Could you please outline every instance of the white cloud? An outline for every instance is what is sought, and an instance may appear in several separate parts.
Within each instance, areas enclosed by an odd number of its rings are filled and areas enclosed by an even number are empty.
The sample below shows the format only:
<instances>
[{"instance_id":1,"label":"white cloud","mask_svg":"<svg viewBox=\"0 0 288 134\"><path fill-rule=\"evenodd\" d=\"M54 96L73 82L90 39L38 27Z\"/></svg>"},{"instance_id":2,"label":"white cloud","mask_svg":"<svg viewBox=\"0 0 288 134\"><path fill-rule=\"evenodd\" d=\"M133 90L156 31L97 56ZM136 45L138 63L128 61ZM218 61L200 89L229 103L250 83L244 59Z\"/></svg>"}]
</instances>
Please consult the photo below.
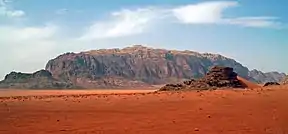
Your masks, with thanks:
<instances>
[{"instance_id":1,"label":"white cloud","mask_svg":"<svg viewBox=\"0 0 288 134\"><path fill-rule=\"evenodd\" d=\"M47 47L50 47L55 37L58 31L58 27L54 25L44 25L46 26L38 27L22 27L4 26L0 26L0 34L3 36L0 36L0 40L1 46L9 46L10 50L4 50L0 49L3 51L11 51L12 53L11 54L13 55L17 57L17 53L15 53L16 55L13 54L13 51L19 51L23 51L29 58L29 55L33 55L35 53L30 53L26 51L48 51Z\"/></svg>"},{"instance_id":2,"label":"white cloud","mask_svg":"<svg viewBox=\"0 0 288 134\"><path fill-rule=\"evenodd\" d=\"M240 25L246 27L260 27L258 28L267 27L276 27L280 25L280 23L276 21L278 19L275 17L238 17L240 18L226 19L221 21L225 21L223 22L234 25Z\"/></svg>"},{"instance_id":3,"label":"white cloud","mask_svg":"<svg viewBox=\"0 0 288 134\"><path fill-rule=\"evenodd\" d=\"M64 8L62 9L60 9L55 12L55 13L59 15L63 15L67 13L68 11L68 9Z\"/></svg>"},{"instance_id":4,"label":"white cloud","mask_svg":"<svg viewBox=\"0 0 288 134\"><path fill-rule=\"evenodd\" d=\"M268 27L273 27L280 23L275 22L277 18L268 16L248 16L232 18L226 18L224 15L224 11L229 8L235 7L239 5L239 3L235 1L213 1L211 2L204 2L196 4L182 6L172 9L173 14L179 22L189 24L222 24L237 25L247 27L255 27L259 28Z\"/></svg>"},{"instance_id":5,"label":"white cloud","mask_svg":"<svg viewBox=\"0 0 288 134\"><path fill-rule=\"evenodd\" d=\"M259 28L276 26L278 24L275 17L263 16L242 16L233 18L229 18L225 17L224 13L226 9L234 7L239 6L239 3L235 1L211 1L207 2L204 2L170 8L155 8L147 7L149 8L129 9L124 9L120 11L110 13L110 19L101 21L97 21L87 28L84 34L79 38L82 40L88 40L120 37L133 35L143 33L152 26L152 24L160 19L165 19L165 21L171 21L176 20L181 23L190 24L216 24L235 25L247 27L254 27Z\"/></svg>"},{"instance_id":6,"label":"white cloud","mask_svg":"<svg viewBox=\"0 0 288 134\"><path fill-rule=\"evenodd\" d=\"M25 15L25 12L21 10L16 10L10 7L5 3L9 2L11 1L8 1L0 0L0 17L3 16L12 18L15 17L21 17Z\"/></svg>"},{"instance_id":7,"label":"white cloud","mask_svg":"<svg viewBox=\"0 0 288 134\"><path fill-rule=\"evenodd\" d=\"M13 17L20 17L25 15L25 12L21 10L15 10L9 9L5 7L0 7L0 16Z\"/></svg>"},{"instance_id":8,"label":"white cloud","mask_svg":"<svg viewBox=\"0 0 288 134\"><path fill-rule=\"evenodd\" d=\"M47 25L43 27L20 27L4 26L0 27L1 35L0 40L4 40L16 42L20 42L34 40L38 40L47 39L51 37L55 34L57 33L58 27L54 25Z\"/></svg>"},{"instance_id":9,"label":"white cloud","mask_svg":"<svg viewBox=\"0 0 288 134\"><path fill-rule=\"evenodd\" d=\"M173 15L180 21L184 23L198 24L207 23L217 23L222 20L223 15L223 11L227 8L235 6L237 6L237 2L232 2L234 1L227 2L221 1L219 2L205 2L197 4L183 6L172 9Z\"/></svg>"},{"instance_id":10,"label":"white cloud","mask_svg":"<svg viewBox=\"0 0 288 134\"><path fill-rule=\"evenodd\" d=\"M2 65L0 72L0 76L13 70L19 71L30 72L39 69L43 68L45 64L53 55L58 46L59 41L54 37L57 32L57 27L52 25L48 25L41 27L22 27L4 26L0 26L0 34L3 36L0 36L0 52L1 54L0 63L6 63Z\"/></svg>"},{"instance_id":11,"label":"white cloud","mask_svg":"<svg viewBox=\"0 0 288 134\"><path fill-rule=\"evenodd\" d=\"M80 39L89 40L93 39L106 38L111 38L116 37L127 36L144 32L159 16L162 11L154 8L139 8L141 9L132 10L128 9L124 9L120 11L111 13L111 19L104 21L96 22L88 28L86 32Z\"/></svg>"}]
</instances>

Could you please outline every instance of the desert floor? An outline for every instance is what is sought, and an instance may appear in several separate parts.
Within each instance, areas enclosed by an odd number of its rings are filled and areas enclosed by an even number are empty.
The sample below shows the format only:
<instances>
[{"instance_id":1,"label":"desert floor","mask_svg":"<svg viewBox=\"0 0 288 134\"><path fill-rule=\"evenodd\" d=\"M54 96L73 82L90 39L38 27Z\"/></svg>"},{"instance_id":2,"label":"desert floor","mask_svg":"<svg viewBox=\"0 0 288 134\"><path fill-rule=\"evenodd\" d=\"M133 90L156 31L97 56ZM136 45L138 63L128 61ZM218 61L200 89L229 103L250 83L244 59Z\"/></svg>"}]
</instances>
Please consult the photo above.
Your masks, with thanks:
<instances>
[{"instance_id":1,"label":"desert floor","mask_svg":"<svg viewBox=\"0 0 288 134\"><path fill-rule=\"evenodd\" d=\"M0 89L0 97L4 97L21 96L47 96L72 95L86 95L111 94L120 94L139 93L146 93L156 91L156 89L141 89L133 90L129 89L125 90L113 89L106 89L84 90L26 90L4 89Z\"/></svg>"},{"instance_id":2,"label":"desert floor","mask_svg":"<svg viewBox=\"0 0 288 134\"><path fill-rule=\"evenodd\" d=\"M241 90L228 90L206 91L198 92L194 91L186 92L156 92L145 90L140 90L136 92L130 90L109 92L99 91L63 91L59 93L59 91L10 91L4 90L0 92L0 134L86 134L90 133L101 134L192 134L282 134L288 134L288 87L279 87L281 86L267 89Z\"/></svg>"}]
</instances>

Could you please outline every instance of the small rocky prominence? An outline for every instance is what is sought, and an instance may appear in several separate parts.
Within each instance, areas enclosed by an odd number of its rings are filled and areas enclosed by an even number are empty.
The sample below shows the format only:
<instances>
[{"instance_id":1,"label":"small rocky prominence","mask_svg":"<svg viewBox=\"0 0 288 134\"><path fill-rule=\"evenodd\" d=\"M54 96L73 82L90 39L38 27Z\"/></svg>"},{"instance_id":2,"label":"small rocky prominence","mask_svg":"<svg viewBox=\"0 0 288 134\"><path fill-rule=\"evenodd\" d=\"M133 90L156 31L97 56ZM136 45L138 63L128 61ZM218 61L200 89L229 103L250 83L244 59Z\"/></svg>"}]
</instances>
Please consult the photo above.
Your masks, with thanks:
<instances>
[{"instance_id":1,"label":"small rocky prominence","mask_svg":"<svg viewBox=\"0 0 288 134\"><path fill-rule=\"evenodd\" d=\"M288 76L286 76L286 77L281 83L281 84L286 85L288 85Z\"/></svg>"},{"instance_id":2,"label":"small rocky prominence","mask_svg":"<svg viewBox=\"0 0 288 134\"><path fill-rule=\"evenodd\" d=\"M11 72L11 73L6 75L4 80L2 81L0 81L0 88L15 89L62 89L81 88L75 86L71 83L60 81L52 77L52 75L49 71L45 70L41 70L31 74L27 73Z\"/></svg>"},{"instance_id":3,"label":"small rocky prominence","mask_svg":"<svg viewBox=\"0 0 288 134\"><path fill-rule=\"evenodd\" d=\"M213 66L205 76L197 80L192 79L188 81L185 81L181 84L168 84L161 88L160 87L160 91L168 91L187 90L205 90L209 89L226 88L246 88L246 87L239 79L238 81L237 75L238 74L233 71L233 68L220 66Z\"/></svg>"},{"instance_id":4,"label":"small rocky prominence","mask_svg":"<svg viewBox=\"0 0 288 134\"><path fill-rule=\"evenodd\" d=\"M281 85L279 83L275 82L268 82L264 84L264 87L269 86Z\"/></svg>"}]
</instances>

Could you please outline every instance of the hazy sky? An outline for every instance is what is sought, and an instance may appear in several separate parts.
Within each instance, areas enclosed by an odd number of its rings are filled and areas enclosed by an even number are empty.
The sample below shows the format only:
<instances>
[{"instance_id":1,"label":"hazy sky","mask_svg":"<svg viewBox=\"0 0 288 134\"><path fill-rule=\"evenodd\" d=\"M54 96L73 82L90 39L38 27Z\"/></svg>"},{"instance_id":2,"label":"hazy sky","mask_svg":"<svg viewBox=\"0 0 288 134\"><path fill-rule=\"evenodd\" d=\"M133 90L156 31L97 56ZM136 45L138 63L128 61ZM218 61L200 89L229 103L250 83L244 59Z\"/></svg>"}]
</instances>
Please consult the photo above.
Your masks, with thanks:
<instances>
[{"instance_id":1,"label":"hazy sky","mask_svg":"<svg viewBox=\"0 0 288 134\"><path fill-rule=\"evenodd\" d=\"M32 72L44 68L48 60L55 57L60 54L73 51L76 52L93 49L121 47L128 46L132 44L142 44L159 48L174 49L218 53L236 60L251 69L256 68L263 71L278 71L288 73L287 53L288 49L288 17L287 12L288 0L229 0L225 1L185 0L108 0L101 1L91 0L0 0L0 61L1 65L0 72L0 80L6 74L12 71Z\"/></svg>"}]
</instances>

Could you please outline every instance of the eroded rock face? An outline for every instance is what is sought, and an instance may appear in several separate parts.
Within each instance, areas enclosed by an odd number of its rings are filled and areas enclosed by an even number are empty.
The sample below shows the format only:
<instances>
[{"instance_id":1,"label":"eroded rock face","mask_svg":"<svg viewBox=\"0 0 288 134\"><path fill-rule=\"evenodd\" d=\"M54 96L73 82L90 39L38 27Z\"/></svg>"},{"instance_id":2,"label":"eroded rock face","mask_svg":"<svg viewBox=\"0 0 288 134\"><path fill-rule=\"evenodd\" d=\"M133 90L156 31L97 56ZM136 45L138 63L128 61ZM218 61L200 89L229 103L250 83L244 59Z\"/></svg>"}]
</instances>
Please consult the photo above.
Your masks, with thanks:
<instances>
[{"instance_id":1,"label":"eroded rock face","mask_svg":"<svg viewBox=\"0 0 288 134\"><path fill-rule=\"evenodd\" d=\"M168 91L187 90L203 90L221 88L245 88L245 87L237 78L237 72L236 74L233 70L233 68L228 67L216 66L215 66L210 69L210 70L204 77L197 80L186 81L182 84L168 84L161 88L160 87L160 91Z\"/></svg>"},{"instance_id":2,"label":"eroded rock face","mask_svg":"<svg viewBox=\"0 0 288 134\"><path fill-rule=\"evenodd\" d=\"M77 88L81 88L76 86L75 86L71 83L57 80L53 78L51 73L49 71L45 70L41 70L31 74L26 73L14 72L9 73L11 74L6 75L4 80L0 82L0 88L5 88L10 89L8 88L17 89L64 89Z\"/></svg>"},{"instance_id":3,"label":"eroded rock face","mask_svg":"<svg viewBox=\"0 0 288 134\"><path fill-rule=\"evenodd\" d=\"M235 71L245 78L248 78L248 69L232 59L227 58L223 56L215 54L202 54L190 51L179 51L160 49L153 49L139 45L134 46L121 49L104 49L78 53L69 53L61 55L56 58L49 61L46 66L46 70L49 70L55 78L73 82L74 83L83 85L83 80L85 79L84 83L88 81L90 86L104 86L98 81L103 81L103 78L110 78L114 77L119 80L122 79L126 81L137 81L141 86L144 83L152 85L153 84L162 84L179 82L185 79L200 78L205 75L210 67L217 65L227 66L235 68ZM130 86L129 82L123 82L128 87ZM116 85L114 84L109 84L109 80L105 85ZM78 81L81 77L82 82Z\"/></svg>"}]
</instances>

